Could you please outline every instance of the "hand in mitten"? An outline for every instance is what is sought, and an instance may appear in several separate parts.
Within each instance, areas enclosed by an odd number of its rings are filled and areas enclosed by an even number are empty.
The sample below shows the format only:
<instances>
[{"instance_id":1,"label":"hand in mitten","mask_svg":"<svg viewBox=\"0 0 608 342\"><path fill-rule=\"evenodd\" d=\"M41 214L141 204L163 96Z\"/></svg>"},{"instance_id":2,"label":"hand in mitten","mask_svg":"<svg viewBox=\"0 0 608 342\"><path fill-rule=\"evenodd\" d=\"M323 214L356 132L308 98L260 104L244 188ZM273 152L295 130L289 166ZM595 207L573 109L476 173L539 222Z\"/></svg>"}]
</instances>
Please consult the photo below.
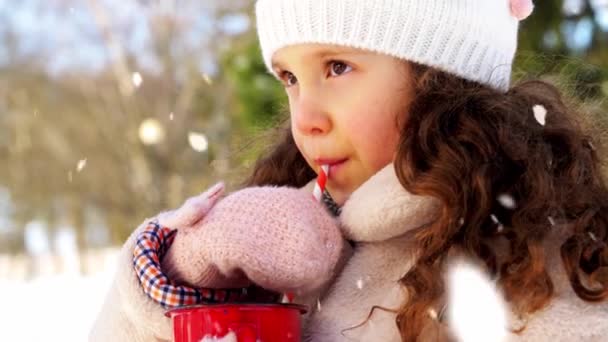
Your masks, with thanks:
<instances>
[{"instance_id":1,"label":"hand in mitten","mask_svg":"<svg viewBox=\"0 0 608 342\"><path fill-rule=\"evenodd\" d=\"M171 320L165 316L165 308L183 305L200 302L204 299L206 294L199 289L187 289L172 283L160 270L160 261L163 251L170 243L171 237L176 235L174 228L182 229L197 223L209 210L221 195L224 188L223 184L218 184L199 196L191 198L180 208L174 211L161 214L151 219L147 219L136 228L124 244L119 254L115 276L100 312L92 327L89 339L95 341L170 341L172 335ZM177 292L180 300L174 300ZM159 301L165 307L158 305Z\"/></svg>"},{"instance_id":2,"label":"hand in mitten","mask_svg":"<svg viewBox=\"0 0 608 342\"><path fill-rule=\"evenodd\" d=\"M337 264L345 244L335 218L331 217L324 207L313 199L311 194L302 190L284 187L253 187L236 192L218 202L195 227L179 230L163 261L163 269L171 279L198 287L230 288L235 286L231 279L246 279L263 288L281 293L288 292L306 294L318 289L328 282Z\"/></svg>"},{"instance_id":3,"label":"hand in mitten","mask_svg":"<svg viewBox=\"0 0 608 342\"><path fill-rule=\"evenodd\" d=\"M156 219L150 222L138 233L133 252L133 265L140 285L146 295L154 301L167 308L171 308L208 302L219 302L248 300L252 298L276 298L276 294L272 294L255 287L246 288L250 281L243 277L239 278L235 277L228 278L217 272L209 270L208 274L212 279L232 284L235 290L219 290L204 288L192 288L174 281L165 274L161 262L167 250L171 245L178 230L185 230L192 229L209 211L215 204L223 192L225 186L221 182L202 194L187 200L183 206L176 210L159 214Z\"/></svg>"}]
</instances>

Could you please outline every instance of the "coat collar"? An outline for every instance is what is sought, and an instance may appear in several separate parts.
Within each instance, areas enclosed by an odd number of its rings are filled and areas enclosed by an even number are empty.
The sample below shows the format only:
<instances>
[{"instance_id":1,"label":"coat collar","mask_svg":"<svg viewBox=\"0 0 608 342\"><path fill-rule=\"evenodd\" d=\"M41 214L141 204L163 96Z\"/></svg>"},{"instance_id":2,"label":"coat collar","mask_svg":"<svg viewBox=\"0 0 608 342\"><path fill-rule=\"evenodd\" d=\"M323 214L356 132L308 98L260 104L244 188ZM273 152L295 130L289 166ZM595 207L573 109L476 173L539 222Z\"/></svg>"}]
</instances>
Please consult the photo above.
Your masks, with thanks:
<instances>
[{"instance_id":1,"label":"coat collar","mask_svg":"<svg viewBox=\"0 0 608 342\"><path fill-rule=\"evenodd\" d=\"M406 191L399 182L395 172L394 165L391 163L379 171L352 193L343 206L339 218L345 238L357 242L376 242L391 239L402 235L410 231L428 224L438 218L440 207L439 199L431 197L414 195ZM314 186L314 180L305 187L309 192Z\"/></svg>"}]
</instances>

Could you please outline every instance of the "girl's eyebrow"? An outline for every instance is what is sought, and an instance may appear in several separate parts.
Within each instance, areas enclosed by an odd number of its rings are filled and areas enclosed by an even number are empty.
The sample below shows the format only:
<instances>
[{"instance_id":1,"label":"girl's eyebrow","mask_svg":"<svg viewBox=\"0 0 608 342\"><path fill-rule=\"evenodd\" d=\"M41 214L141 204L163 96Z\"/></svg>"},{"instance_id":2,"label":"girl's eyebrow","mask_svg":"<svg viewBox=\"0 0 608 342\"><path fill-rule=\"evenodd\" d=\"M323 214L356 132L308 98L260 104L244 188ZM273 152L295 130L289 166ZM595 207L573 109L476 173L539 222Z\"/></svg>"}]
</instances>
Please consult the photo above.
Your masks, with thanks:
<instances>
[{"instance_id":1,"label":"girl's eyebrow","mask_svg":"<svg viewBox=\"0 0 608 342\"><path fill-rule=\"evenodd\" d=\"M360 52L355 50L335 49L324 49L306 56L304 57L308 60L310 58L324 59L328 57L336 56L341 55L352 54L350 55L365 53L362 51ZM282 70L286 69L281 62L274 59L272 59L271 65L273 69L282 69Z\"/></svg>"}]
</instances>

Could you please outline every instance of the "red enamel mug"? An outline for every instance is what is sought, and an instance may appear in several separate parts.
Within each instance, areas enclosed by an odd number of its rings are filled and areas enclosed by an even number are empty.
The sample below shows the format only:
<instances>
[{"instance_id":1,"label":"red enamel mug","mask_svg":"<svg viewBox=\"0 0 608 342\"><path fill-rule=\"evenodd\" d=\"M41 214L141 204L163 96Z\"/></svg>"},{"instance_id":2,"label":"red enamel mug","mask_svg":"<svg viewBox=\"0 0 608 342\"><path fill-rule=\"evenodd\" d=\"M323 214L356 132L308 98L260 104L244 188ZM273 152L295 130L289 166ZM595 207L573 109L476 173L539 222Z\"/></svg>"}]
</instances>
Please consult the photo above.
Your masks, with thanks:
<instances>
[{"instance_id":1,"label":"red enamel mug","mask_svg":"<svg viewBox=\"0 0 608 342\"><path fill-rule=\"evenodd\" d=\"M301 341L301 315L307 312L306 306L293 304L214 304L189 306L167 311L166 316L172 319L175 342L193 342L210 341L232 334L238 342L281 342L290 341L297 342Z\"/></svg>"}]
</instances>

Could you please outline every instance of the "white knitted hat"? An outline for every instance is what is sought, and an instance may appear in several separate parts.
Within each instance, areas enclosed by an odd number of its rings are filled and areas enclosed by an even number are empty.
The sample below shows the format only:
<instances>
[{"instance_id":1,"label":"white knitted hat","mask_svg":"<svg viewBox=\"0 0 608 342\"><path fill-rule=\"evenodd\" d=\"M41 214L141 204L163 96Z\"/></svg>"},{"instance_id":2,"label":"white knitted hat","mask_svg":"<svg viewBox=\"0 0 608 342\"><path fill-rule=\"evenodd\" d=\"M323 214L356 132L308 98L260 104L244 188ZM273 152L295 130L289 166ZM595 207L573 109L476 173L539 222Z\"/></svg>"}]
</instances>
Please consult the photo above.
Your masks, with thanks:
<instances>
[{"instance_id":1,"label":"white knitted hat","mask_svg":"<svg viewBox=\"0 0 608 342\"><path fill-rule=\"evenodd\" d=\"M266 65L272 73L271 57L278 49L290 45L305 43L324 43L366 49L427 65L505 91L509 88L513 60L517 44L518 21L530 15L533 6L531 0L258 0L256 6L257 28L263 56Z\"/></svg>"}]
</instances>

